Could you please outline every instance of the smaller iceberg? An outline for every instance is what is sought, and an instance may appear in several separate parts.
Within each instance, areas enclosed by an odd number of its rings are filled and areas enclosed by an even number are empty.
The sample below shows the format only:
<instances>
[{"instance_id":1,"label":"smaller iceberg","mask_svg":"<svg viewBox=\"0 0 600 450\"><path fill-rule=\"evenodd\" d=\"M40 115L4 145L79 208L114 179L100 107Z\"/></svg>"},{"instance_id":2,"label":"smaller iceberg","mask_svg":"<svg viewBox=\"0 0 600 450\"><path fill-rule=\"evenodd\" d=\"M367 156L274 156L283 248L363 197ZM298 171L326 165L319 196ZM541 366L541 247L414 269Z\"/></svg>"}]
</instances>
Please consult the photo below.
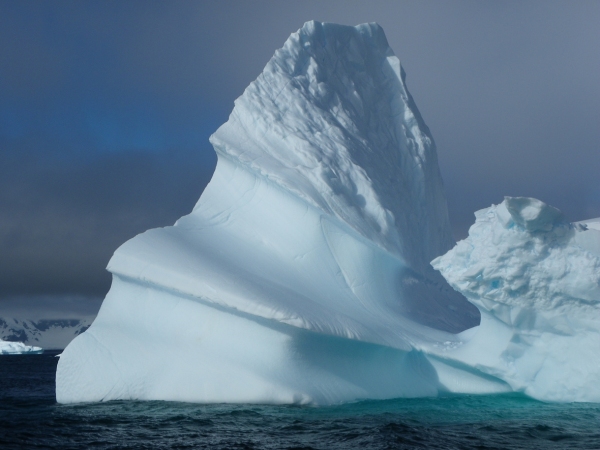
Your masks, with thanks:
<instances>
[{"instance_id":1,"label":"smaller iceberg","mask_svg":"<svg viewBox=\"0 0 600 450\"><path fill-rule=\"evenodd\" d=\"M515 391L521 391L534 398L557 401L600 401L600 367L596 361L600 352L600 232L598 219L575 223L568 223L559 210L533 198L506 197L503 203L475 212L476 222L470 229L468 238L460 242L450 251L432 261L433 267L440 271L453 288L467 297L481 311L481 325L472 331L476 333L459 349L446 356L456 366L462 364L504 381Z\"/></svg>"},{"instance_id":2,"label":"smaller iceberg","mask_svg":"<svg viewBox=\"0 0 600 450\"><path fill-rule=\"evenodd\" d=\"M43 349L41 347L31 346L26 345L20 342L11 342L0 340L0 355L5 354L39 354L43 353Z\"/></svg>"}]
</instances>

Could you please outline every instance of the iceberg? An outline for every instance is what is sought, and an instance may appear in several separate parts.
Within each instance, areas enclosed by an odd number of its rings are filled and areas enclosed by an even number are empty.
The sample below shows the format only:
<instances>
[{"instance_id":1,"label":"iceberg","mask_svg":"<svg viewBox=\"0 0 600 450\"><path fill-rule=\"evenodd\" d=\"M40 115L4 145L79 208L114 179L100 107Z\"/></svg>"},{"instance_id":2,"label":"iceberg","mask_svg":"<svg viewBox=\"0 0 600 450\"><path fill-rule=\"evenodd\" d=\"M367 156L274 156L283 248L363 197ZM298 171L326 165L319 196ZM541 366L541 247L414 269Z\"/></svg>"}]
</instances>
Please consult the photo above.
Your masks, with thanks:
<instances>
[{"instance_id":1,"label":"iceberg","mask_svg":"<svg viewBox=\"0 0 600 450\"><path fill-rule=\"evenodd\" d=\"M597 356L600 352L600 228L598 219L575 223L568 223L560 211L536 199L520 197L506 197L503 203L475 212L476 222L470 229L468 238L460 242L449 252L435 259L432 264L448 280L452 287L466 296L481 311L481 325L472 331L476 333L459 348L440 356L454 368L461 367L470 372L475 368L483 374L501 379L514 391L522 392L534 398L552 401L600 401L600 367L597 363Z\"/></svg>"},{"instance_id":2,"label":"iceberg","mask_svg":"<svg viewBox=\"0 0 600 450\"><path fill-rule=\"evenodd\" d=\"M598 349L596 338L598 291L594 286L595 240L591 226L566 223L558 211L533 199L507 199L503 205L479 213L470 237L454 247L434 141L406 87L405 74L378 24L345 26L312 21L291 36L237 101L229 119L210 138L218 157L215 173L192 212L173 226L144 232L121 246L107 265L114 282L93 324L68 345L58 362L55 397L62 403L131 399L200 402L302 403L330 404L361 399L431 396L446 392L475 393L522 391L537 398L577 400L595 398L599 376L590 357L586 366L573 364L562 379L551 371L575 359L566 346L579 343L581 360ZM526 253L551 250L567 264L586 266L544 288L542 261ZM491 248L483 217L492 228L500 226L521 243L524 251L512 255L510 240ZM522 271L521 277L496 286L490 276L504 270ZM488 288L509 289L509 283L519 296L488 296ZM577 320L564 317L574 301L582 310ZM555 295L565 283L572 287L560 301ZM484 252L502 251L504 243L510 247L496 260Z\"/></svg>"},{"instance_id":3,"label":"iceberg","mask_svg":"<svg viewBox=\"0 0 600 450\"><path fill-rule=\"evenodd\" d=\"M92 326L67 346L58 364L56 393L59 403L129 398L207 402L330 403L365 398L434 395L438 390L435 372L414 342L456 341L455 333L479 324L479 311L451 288L428 261L452 248L453 242L434 142L406 87L404 73L378 24L365 24L355 27L309 22L279 49L260 75L237 100L228 122L210 138L219 159L214 175L192 212L173 226L144 232L117 249L108 266L114 281Z\"/></svg>"},{"instance_id":4,"label":"iceberg","mask_svg":"<svg viewBox=\"0 0 600 450\"><path fill-rule=\"evenodd\" d=\"M43 353L43 349L41 347L31 346L26 345L21 342L15 342L0 340L0 355L7 354L38 354Z\"/></svg>"}]
</instances>

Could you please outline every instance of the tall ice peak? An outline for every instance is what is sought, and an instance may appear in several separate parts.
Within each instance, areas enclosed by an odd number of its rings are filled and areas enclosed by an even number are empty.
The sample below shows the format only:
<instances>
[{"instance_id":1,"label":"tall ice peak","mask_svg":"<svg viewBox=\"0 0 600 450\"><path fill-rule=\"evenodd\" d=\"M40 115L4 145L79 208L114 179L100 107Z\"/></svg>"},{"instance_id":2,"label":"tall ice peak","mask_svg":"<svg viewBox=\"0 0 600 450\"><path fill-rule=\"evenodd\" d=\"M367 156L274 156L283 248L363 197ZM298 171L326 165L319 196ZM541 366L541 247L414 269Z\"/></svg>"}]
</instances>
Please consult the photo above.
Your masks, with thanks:
<instances>
[{"instance_id":1,"label":"tall ice peak","mask_svg":"<svg viewBox=\"0 0 600 450\"><path fill-rule=\"evenodd\" d=\"M479 324L480 313L430 266L428 261L450 249L453 243L434 143L406 88L400 63L389 48L383 30L374 23L355 27L310 22L290 37L238 100L228 122L210 138L219 157L213 177L192 212L173 226L146 231L120 246L108 265L114 281L92 326L69 344L59 360L56 381L57 401L63 403L123 399L190 401L209 403L235 402L336 404L345 400L431 396L445 388L425 352L462 345L459 333ZM485 375L484 386L470 381L455 388L479 392L499 387Z\"/></svg>"},{"instance_id":2,"label":"tall ice peak","mask_svg":"<svg viewBox=\"0 0 600 450\"><path fill-rule=\"evenodd\" d=\"M405 84L403 70L398 59L390 48L382 28L376 23L348 26L310 21L288 39L282 48L276 52L261 74L236 101L231 117L210 139L219 157L229 158L286 189L327 213L338 217L364 236L392 253L403 256L413 267L427 270L429 261L453 246L445 198L434 142Z\"/></svg>"}]
</instances>

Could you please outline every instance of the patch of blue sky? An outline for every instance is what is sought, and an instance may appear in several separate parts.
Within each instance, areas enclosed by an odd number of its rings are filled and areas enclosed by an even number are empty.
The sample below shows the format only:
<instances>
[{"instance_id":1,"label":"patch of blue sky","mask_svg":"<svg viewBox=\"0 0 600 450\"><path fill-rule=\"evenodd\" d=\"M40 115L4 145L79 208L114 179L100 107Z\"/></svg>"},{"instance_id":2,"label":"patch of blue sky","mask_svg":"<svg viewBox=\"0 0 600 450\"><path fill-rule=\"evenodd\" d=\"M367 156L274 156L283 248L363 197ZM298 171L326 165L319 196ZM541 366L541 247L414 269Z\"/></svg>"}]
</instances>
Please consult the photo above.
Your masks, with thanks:
<instances>
[{"instance_id":1,"label":"patch of blue sky","mask_svg":"<svg viewBox=\"0 0 600 450\"><path fill-rule=\"evenodd\" d=\"M105 111L89 109L84 112L84 125L95 148L100 151L119 151L140 150L159 151L169 147L173 140L176 140L176 136L170 136L164 125L158 118L154 117L146 111Z\"/></svg>"},{"instance_id":2,"label":"patch of blue sky","mask_svg":"<svg viewBox=\"0 0 600 450\"><path fill-rule=\"evenodd\" d=\"M97 157L107 153L136 151L167 152L173 149L200 151L203 159L210 164L216 158L208 141L209 136L226 120L228 112L226 108L191 99L180 105L166 105L155 99L141 99L116 93L110 98L78 98L46 99L36 106L30 101L21 102L9 101L0 103L0 139L6 143L12 143L15 150L23 147L17 142L33 138L35 150L58 156L62 154L67 157L77 154L81 157ZM11 145L7 145L5 149L10 150Z\"/></svg>"},{"instance_id":3,"label":"patch of blue sky","mask_svg":"<svg viewBox=\"0 0 600 450\"><path fill-rule=\"evenodd\" d=\"M3 102L4 103L0 103L0 137L11 139L17 139L25 136L27 129L27 125L28 119L25 117L29 114L24 110L20 111Z\"/></svg>"}]
</instances>

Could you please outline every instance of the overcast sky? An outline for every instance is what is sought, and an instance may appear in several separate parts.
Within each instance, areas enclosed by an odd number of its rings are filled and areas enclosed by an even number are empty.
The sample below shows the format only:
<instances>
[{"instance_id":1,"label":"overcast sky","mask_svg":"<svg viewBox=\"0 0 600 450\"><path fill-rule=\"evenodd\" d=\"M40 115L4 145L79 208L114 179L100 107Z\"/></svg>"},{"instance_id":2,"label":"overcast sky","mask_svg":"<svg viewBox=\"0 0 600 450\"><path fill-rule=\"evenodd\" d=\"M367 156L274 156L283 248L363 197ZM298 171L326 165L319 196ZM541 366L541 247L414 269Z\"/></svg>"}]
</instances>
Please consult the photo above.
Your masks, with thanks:
<instances>
[{"instance_id":1,"label":"overcast sky","mask_svg":"<svg viewBox=\"0 0 600 450\"><path fill-rule=\"evenodd\" d=\"M536 197L563 210L572 222L600 215L600 1L439 1L349 2L224 1L22 2L0 0L0 317L18 302L30 306L80 302L93 311L110 286L110 276L104 269L112 253L124 241L149 228L168 225L191 210L211 175L217 160L207 138L227 119L234 101L257 76L277 48L309 19L354 25L374 21L382 25L407 74L407 84L436 141L455 237L465 238L474 211L502 201L504 195Z\"/></svg>"}]
</instances>

